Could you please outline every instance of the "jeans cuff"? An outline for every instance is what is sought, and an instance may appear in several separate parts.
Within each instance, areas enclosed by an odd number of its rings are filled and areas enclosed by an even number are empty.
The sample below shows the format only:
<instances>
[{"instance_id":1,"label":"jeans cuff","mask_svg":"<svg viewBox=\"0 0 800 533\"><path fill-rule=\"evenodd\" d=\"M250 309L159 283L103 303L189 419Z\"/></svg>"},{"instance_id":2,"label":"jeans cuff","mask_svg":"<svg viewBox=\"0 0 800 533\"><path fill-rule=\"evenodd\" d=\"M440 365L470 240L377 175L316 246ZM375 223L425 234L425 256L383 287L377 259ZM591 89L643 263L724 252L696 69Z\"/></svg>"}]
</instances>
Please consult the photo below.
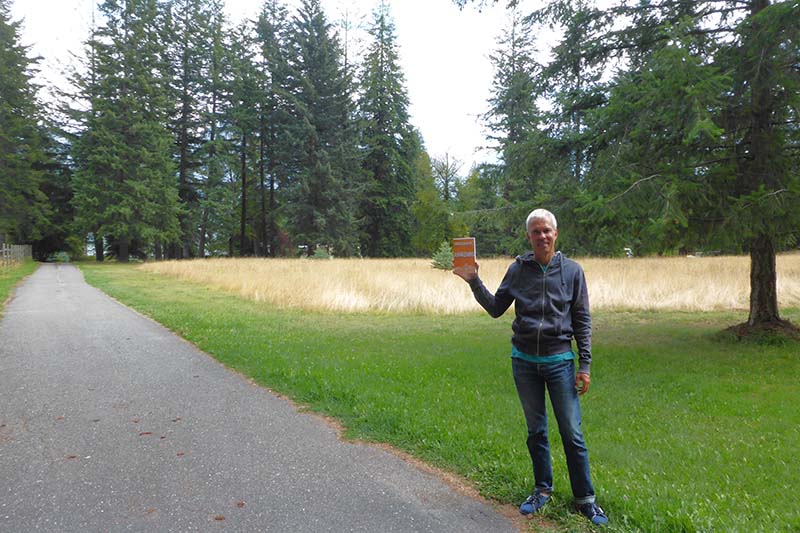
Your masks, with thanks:
<instances>
[{"instance_id":1,"label":"jeans cuff","mask_svg":"<svg viewBox=\"0 0 800 533\"><path fill-rule=\"evenodd\" d=\"M594 494L586 497L579 498L575 498L573 502L577 505L581 505L589 503L594 503L596 499Z\"/></svg>"}]
</instances>

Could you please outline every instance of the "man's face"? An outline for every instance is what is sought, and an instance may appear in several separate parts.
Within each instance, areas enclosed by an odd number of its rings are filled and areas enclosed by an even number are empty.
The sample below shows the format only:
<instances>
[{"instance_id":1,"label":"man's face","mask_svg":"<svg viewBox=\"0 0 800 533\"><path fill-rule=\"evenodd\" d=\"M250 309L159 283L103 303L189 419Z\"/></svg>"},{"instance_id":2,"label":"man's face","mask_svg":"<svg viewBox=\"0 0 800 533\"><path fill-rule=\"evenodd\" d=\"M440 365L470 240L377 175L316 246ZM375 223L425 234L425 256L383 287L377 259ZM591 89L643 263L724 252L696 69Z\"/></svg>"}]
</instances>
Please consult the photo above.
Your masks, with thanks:
<instances>
[{"instance_id":1,"label":"man's face","mask_svg":"<svg viewBox=\"0 0 800 533\"><path fill-rule=\"evenodd\" d=\"M528 226L527 233L527 237L531 245L533 251L537 259L542 258L549 259L555 252L555 245L558 235L558 231L545 219L533 219Z\"/></svg>"}]
</instances>

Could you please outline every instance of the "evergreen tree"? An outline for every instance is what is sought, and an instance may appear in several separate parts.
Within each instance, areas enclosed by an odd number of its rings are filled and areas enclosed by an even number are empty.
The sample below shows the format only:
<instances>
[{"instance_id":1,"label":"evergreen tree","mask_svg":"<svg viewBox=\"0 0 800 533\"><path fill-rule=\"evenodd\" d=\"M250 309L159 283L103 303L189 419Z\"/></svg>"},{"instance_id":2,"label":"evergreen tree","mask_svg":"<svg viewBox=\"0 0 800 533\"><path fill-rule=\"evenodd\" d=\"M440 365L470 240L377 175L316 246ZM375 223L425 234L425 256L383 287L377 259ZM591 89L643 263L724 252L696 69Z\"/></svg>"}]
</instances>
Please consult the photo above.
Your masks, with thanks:
<instances>
[{"instance_id":1,"label":"evergreen tree","mask_svg":"<svg viewBox=\"0 0 800 533\"><path fill-rule=\"evenodd\" d=\"M797 147L799 84L797 75L800 5L794 2L708 0L710 1L621 4L604 9L586 9L576 22L584 38L558 50L551 66L565 72L572 63L596 69L615 63L620 69L604 98L594 101L595 110L588 114L597 158L586 175L591 200L586 202L589 222L614 225L645 242L658 242L662 250L679 250L698 245L718 246L731 251L749 251L751 258L751 294L749 326L781 324L776 295L775 252L797 240L800 209L800 178ZM542 12L542 21L564 22L563 16L573 12L571 2L554 2Z\"/></svg>"},{"instance_id":2,"label":"evergreen tree","mask_svg":"<svg viewBox=\"0 0 800 533\"><path fill-rule=\"evenodd\" d=\"M531 23L514 9L510 19L509 27L503 31L498 39L498 49L490 56L494 69L494 76L488 112L484 116L491 134L488 138L497 143L497 149L502 159L506 182L503 193L506 198L528 196L538 191L537 183L524 183L539 176L531 166L531 155L527 145L531 137L536 135L540 117L535 101L537 96L534 80L538 67L533 58L533 42Z\"/></svg>"},{"instance_id":3,"label":"evergreen tree","mask_svg":"<svg viewBox=\"0 0 800 533\"><path fill-rule=\"evenodd\" d=\"M81 88L89 109L84 116L85 124L74 150L77 167L73 182L76 220L83 231L112 237L112 244L120 261L128 261L132 246L142 247L155 241L170 242L179 237L178 200L174 166L171 158L173 141L167 127L169 108L166 93L164 51L159 41L159 24L163 23L156 0L128 0L121 2L108 0L100 6L106 25L99 29L89 44L93 65Z\"/></svg>"},{"instance_id":4,"label":"evergreen tree","mask_svg":"<svg viewBox=\"0 0 800 533\"><path fill-rule=\"evenodd\" d=\"M198 226L198 255L229 253L233 236L236 232L237 220L236 212L238 203L235 193L226 177L231 174L231 155L234 150L231 142L229 113L231 106L232 73L230 66L234 61L230 58L232 34L226 30L223 0L211 0L208 17L208 58L207 71L201 91L201 115L203 139L197 156L202 163L202 170L197 176L199 182L197 186L199 215Z\"/></svg>"},{"instance_id":5,"label":"evergreen tree","mask_svg":"<svg viewBox=\"0 0 800 533\"><path fill-rule=\"evenodd\" d=\"M279 210L279 193L287 183L287 177L294 172L293 147L297 145L293 138L290 123L292 116L298 116L296 103L290 85L291 73L287 57L287 46L289 26L287 8L278 0L267 0L262 7L256 28L257 38L261 53L260 78L262 83L259 107L259 166L261 211L259 221L260 255L273 256L286 250L281 250Z\"/></svg>"},{"instance_id":6,"label":"evergreen tree","mask_svg":"<svg viewBox=\"0 0 800 533\"><path fill-rule=\"evenodd\" d=\"M485 232L485 237L494 236L493 243L497 250L505 252L526 247L526 242L520 232L519 220L536 205L547 200L552 190L563 176L556 171L563 166L562 159L554 153L553 138L542 130L544 119L535 102L546 89L537 81L541 68L534 59L534 38L530 20L515 9L510 12L508 26L497 39L497 49L489 56L495 69L488 112L483 116L490 132L489 139L494 142L501 162L500 166L485 166L472 175L472 192L479 190L492 191L492 186L499 178L498 197L484 202L484 207L469 215L473 231L480 229Z\"/></svg>"},{"instance_id":7,"label":"evergreen tree","mask_svg":"<svg viewBox=\"0 0 800 533\"><path fill-rule=\"evenodd\" d=\"M174 258L195 256L202 213L199 205L201 192L200 188L204 180L203 169L206 165L203 144L208 141L207 133L208 129L207 116L202 112L210 105L209 76L214 48L207 45L214 40L214 19L220 15L221 3L210 0L173 0L170 11L171 15L170 24L165 26L164 39L169 45L172 86L171 98L175 105L170 125L175 141L175 157L178 176L178 192L182 209L180 213L181 240L168 246L168 257Z\"/></svg>"},{"instance_id":8,"label":"evergreen tree","mask_svg":"<svg viewBox=\"0 0 800 533\"><path fill-rule=\"evenodd\" d=\"M255 254L255 235L253 219L256 212L250 209L258 204L253 200L256 190L256 182L255 178L259 155L258 149L261 90L260 74L256 62L256 49L253 31L250 23L244 21L236 30L233 38L231 54L232 62L232 77L230 119L231 132L238 159L235 174L238 178L239 208L239 218L238 253L242 256Z\"/></svg>"},{"instance_id":9,"label":"evergreen tree","mask_svg":"<svg viewBox=\"0 0 800 533\"><path fill-rule=\"evenodd\" d=\"M413 171L420 145L409 122L407 94L403 84L404 78L399 63L394 25L390 16L388 4L381 1L375 11L372 27L368 30L373 40L367 51L362 79L363 92L360 101L360 109L363 121L362 134L363 165L367 178L361 210L365 235L362 244L362 252L369 256L388 256L409 255L412 251L411 241L413 218L411 207L414 201L415 189Z\"/></svg>"},{"instance_id":10,"label":"evergreen tree","mask_svg":"<svg viewBox=\"0 0 800 533\"><path fill-rule=\"evenodd\" d=\"M45 236L49 228L52 214L47 197L41 189L46 179L44 168L48 161L44 148L47 138L38 123L41 119L40 106L36 97L36 87L32 81L36 60L27 57L27 48L20 44L20 23L11 21L7 0L0 0L0 241L5 236L18 243L30 243Z\"/></svg>"},{"instance_id":11,"label":"evergreen tree","mask_svg":"<svg viewBox=\"0 0 800 533\"><path fill-rule=\"evenodd\" d=\"M321 8L319 0L304 0L294 20L291 36L290 67L294 70L293 93L297 103L291 134L296 141L298 172L288 178L290 203L286 205L288 221L297 244L307 244L312 251L319 245L332 246L336 255L349 256L358 253L358 241L356 209L360 192L359 179L358 140L350 91L351 84L341 63L341 50Z\"/></svg>"},{"instance_id":12,"label":"evergreen tree","mask_svg":"<svg viewBox=\"0 0 800 533\"><path fill-rule=\"evenodd\" d=\"M41 237L33 242L32 251L35 259L41 261L47 260L50 256L58 252L65 252L72 258L82 257L85 250L84 238L76 235L74 231L74 209L72 205L72 167L70 156L71 147L60 125L55 124L48 120L43 124L46 130L43 148L46 157L43 169L45 178L40 186L40 191L46 196L51 212L47 229Z\"/></svg>"}]
</instances>

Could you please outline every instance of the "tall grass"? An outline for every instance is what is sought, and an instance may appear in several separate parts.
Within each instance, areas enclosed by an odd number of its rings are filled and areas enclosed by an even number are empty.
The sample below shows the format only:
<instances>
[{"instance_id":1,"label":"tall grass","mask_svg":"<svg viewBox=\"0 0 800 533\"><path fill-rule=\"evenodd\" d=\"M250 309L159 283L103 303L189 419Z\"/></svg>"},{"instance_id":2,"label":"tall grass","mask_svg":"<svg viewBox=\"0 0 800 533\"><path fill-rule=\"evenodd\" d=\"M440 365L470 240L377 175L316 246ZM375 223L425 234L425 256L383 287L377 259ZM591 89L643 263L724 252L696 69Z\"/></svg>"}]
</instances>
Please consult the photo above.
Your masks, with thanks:
<instances>
[{"instance_id":1,"label":"tall grass","mask_svg":"<svg viewBox=\"0 0 800 533\"><path fill-rule=\"evenodd\" d=\"M451 273L431 268L430 261L419 259L335 259L331 260L287 259L209 259L204 260L146 263L142 269L200 283L234 293L246 298L284 308L350 312L402 312L442 314L457 314L480 310L466 284ZM749 257L734 257L601 259L589 258L579 260L586 273L592 307L596 310L672 310L693 311L746 310L749 302ZM779 255L777 260L779 304L783 307L800 307L800 253ZM497 288L511 259L486 259L480 261L480 275L491 291Z\"/></svg>"},{"instance_id":2,"label":"tall grass","mask_svg":"<svg viewBox=\"0 0 800 533\"><path fill-rule=\"evenodd\" d=\"M494 321L481 314L439 316L395 313L342 313L284 310L202 285L125 266L82 264L87 281L169 327L231 367L261 383L343 423L350 437L386 442L468 478L484 495L513 506L526 496L533 484L525 440L524 422L510 374L510 316ZM612 520L610 531L661 532L705 531L746 532L800 531L796 459L800 454L800 414L795 400L800 396L798 343L765 346L717 340L713 334L740 319L739 313L634 312L598 311L595 316L593 383L590 393L581 400L597 495ZM553 423L550 427L556 491L543 516L564 531L587 531L586 521L569 513L570 489L560 441ZM787 319L800 320L800 309L785 309Z\"/></svg>"}]
</instances>

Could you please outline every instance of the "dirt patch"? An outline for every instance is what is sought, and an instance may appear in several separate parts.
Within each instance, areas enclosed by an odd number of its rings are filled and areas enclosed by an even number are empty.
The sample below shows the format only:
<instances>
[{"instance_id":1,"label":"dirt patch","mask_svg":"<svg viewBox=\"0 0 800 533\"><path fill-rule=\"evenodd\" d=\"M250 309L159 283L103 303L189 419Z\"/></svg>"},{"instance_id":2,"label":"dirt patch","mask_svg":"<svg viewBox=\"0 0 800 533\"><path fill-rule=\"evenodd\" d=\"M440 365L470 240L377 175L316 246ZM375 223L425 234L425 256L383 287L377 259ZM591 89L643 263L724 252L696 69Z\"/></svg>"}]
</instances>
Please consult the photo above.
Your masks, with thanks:
<instances>
[{"instance_id":1,"label":"dirt patch","mask_svg":"<svg viewBox=\"0 0 800 533\"><path fill-rule=\"evenodd\" d=\"M737 340L751 342L771 344L789 341L800 341L800 328L789 321L783 320L751 325L746 322L732 326L723 331L723 335L732 336Z\"/></svg>"}]
</instances>

